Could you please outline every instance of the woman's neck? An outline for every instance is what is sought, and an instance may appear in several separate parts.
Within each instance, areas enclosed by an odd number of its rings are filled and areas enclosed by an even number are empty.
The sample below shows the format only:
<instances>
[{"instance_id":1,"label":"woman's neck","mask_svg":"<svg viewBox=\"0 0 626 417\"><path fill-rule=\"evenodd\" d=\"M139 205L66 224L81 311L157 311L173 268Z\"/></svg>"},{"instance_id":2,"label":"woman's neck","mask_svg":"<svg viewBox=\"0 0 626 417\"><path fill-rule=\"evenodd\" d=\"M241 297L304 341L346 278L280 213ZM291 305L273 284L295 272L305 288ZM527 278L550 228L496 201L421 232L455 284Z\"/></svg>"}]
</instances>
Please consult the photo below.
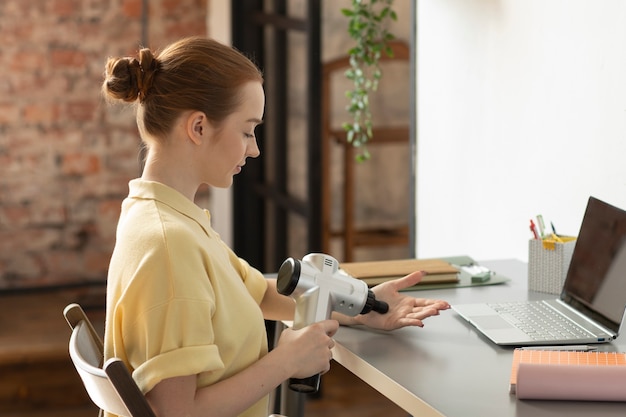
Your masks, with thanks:
<instances>
[{"instance_id":1,"label":"woman's neck","mask_svg":"<svg viewBox=\"0 0 626 417\"><path fill-rule=\"evenodd\" d=\"M176 190L194 202L196 192L201 184L196 181L188 168L188 164L182 163L185 159L182 155L177 155L173 152L162 152L150 150L147 156L145 166L141 178L145 180L158 182L168 186Z\"/></svg>"}]
</instances>

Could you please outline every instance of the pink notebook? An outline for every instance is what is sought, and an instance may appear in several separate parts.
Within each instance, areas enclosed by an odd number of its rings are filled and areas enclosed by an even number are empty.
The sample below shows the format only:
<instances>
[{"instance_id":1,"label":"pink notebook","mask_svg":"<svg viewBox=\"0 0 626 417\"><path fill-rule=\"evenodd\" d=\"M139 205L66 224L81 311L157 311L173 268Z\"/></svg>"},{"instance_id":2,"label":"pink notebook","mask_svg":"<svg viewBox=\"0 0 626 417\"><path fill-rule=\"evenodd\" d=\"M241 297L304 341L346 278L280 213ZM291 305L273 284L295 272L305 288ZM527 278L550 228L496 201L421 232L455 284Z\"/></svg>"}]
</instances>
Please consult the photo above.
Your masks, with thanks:
<instances>
[{"instance_id":1,"label":"pink notebook","mask_svg":"<svg viewBox=\"0 0 626 417\"><path fill-rule=\"evenodd\" d=\"M514 353L510 383L510 392L520 399L610 401L626 401L626 354L613 352L593 352L557 351L516 349Z\"/></svg>"}]
</instances>

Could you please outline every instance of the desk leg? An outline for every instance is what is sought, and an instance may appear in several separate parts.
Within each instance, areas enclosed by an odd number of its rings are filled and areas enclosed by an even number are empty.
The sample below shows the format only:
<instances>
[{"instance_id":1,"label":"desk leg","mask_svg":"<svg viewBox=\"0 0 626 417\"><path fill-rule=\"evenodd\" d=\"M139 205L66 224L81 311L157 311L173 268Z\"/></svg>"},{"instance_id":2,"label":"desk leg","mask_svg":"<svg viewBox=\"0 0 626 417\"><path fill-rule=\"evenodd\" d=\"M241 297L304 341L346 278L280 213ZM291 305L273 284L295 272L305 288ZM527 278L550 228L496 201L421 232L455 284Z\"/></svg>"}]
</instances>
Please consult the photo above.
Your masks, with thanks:
<instances>
[{"instance_id":1,"label":"desk leg","mask_svg":"<svg viewBox=\"0 0 626 417\"><path fill-rule=\"evenodd\" d=\"M275 391L270 397L270 405L273 411L274 412L278 411L280 414L291 417L304 417L304 407L306 399L306 395L301 393L296 392L290 389L288 385L288 381L284 381ZM281 333L286 327L282 322L278 321L274 322L272 347L277 345Z\"/></svg>"},{"instance_id":2,"label":"desk leg","mask_svg":"<svg viewBox=\"0 0 626 417\"><path fill-rule=\"evenodd\" d=\"M288 387L288 381L282 384L280 388L281 390L281 414L291 417L304 417L305 394L298 393L292 390Z\"/></svg>"}]
</instances>

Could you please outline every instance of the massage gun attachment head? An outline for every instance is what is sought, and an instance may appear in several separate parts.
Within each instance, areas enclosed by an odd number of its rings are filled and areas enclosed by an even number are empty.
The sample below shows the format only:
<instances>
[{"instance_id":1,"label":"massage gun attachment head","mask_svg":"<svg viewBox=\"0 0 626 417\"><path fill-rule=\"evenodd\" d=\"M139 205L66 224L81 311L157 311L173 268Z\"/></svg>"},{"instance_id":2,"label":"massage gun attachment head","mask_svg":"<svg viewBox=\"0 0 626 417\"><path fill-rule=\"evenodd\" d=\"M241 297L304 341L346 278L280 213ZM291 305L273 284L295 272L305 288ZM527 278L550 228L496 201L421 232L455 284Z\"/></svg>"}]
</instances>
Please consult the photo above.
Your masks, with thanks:
<instances>
[{"instance_id":1,"label":"massage gun attachment head","mask_svg":"<svg viewBox=\"0 0 626 417\"><path fill-rule=\"evenodd\" d=\"M383 314L387 313L389 309L389 305L385 302L376 300L374 293L370 290L368 290L368 294L366 302L360 314L366 314L370 312L370 311L374 311L378 313Z\"/></svg>"},{"instance_id":2,"label":"massage gun attachment head","mask_svg":"<svg viewBox=\"0 0 626 417\"><path fill-rule=\"evenodd\" d=\"M278 272L277 287L279 293L284 295L291 296L298 302L310 304L306 300L314 300L318 305L326 303L329 305L317 312L315 320L329 318L331 311L337 311L352 316L359 314L366 314L372 311L384 314L389 310L387 303L376 300L374 293L368 289L366 283L338 270L338 262L329 255L321 254L309 254L300 261L291 257L285 260ZM318 297L322 293L322 300ZM313 309L312 305L306 309ZM323 314L327 317L318 317ZM314 292L315 298L311 297Z\"/></svg>"},{"instance_id":3,"label":"massage gun attachment head","mask_svg":"<svg viewBox=\"0 0 626 417\"><path fill-rule=\"evenodd\" d=\"M296 288L301 274L301 264L297 259L289 258L283 262L278 272L277 281L277 290L280 294L288 296L292 294Z\"/></svg>"}]
</instances>

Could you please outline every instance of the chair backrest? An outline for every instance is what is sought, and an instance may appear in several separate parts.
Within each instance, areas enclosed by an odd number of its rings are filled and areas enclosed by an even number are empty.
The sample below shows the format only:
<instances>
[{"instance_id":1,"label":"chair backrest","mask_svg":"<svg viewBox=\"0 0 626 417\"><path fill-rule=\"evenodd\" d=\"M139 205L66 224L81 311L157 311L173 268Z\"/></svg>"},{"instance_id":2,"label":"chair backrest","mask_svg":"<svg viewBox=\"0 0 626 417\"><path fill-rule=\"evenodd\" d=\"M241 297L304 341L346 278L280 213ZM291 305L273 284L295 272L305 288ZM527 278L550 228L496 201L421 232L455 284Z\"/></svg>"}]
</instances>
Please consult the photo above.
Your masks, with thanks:
<instances>
[{"instance_id":1,"label":"chair backrest","mask_svg":"<svg viewBox=\"0 0 626 417\"><path fill-rule=\"evenodd\" d=\"M64 311L64 315L72 330L69 345L70 357L92 401L100 408L106 412L126 417L155 417L145 397L136 384L124 363L116 358L112 358L103 364L103 345L102 341L79 304L74 303L67 306Z\"/></svg>"},{"instance_id":2,"label":"chair backrest","mask_svg":"<svg viewBox=\"0 0 626 417\"><path fill-rule=\"evenodd\" d=\"M156 417L144 396L133 379L125 364L119 358L112 358L103 363L103 342L79 304L73 303L64 308L64 315L72 331L69 344L69 350L71 359L82 380L83 384L91 399L101 410L124 417ZM286 417L276 413L268 417Z\"/></svg>"}]
</instances>

